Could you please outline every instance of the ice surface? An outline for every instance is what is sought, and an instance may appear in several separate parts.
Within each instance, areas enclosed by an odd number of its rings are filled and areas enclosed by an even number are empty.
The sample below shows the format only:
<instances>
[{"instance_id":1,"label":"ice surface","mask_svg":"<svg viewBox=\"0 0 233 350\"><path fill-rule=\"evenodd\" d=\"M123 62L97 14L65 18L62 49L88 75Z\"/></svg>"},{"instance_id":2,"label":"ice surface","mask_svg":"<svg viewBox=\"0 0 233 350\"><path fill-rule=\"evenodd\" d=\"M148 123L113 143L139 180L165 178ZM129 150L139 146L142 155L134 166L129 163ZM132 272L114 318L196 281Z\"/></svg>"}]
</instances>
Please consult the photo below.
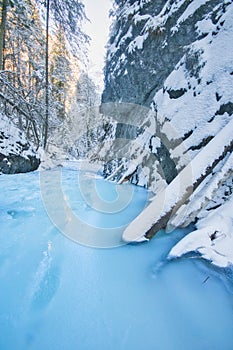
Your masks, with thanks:
<instances>
[{"instance_id":1,"label":"ice surface","mask_svg":"<svg viewBox=\"0 0 233 350\"><path fill-rule=\"evenodd\" d=\"M93 249L76 244L65 237L53 226L42 204L40 192L38 172L26 174L7 176L0 176L0 274L0 350L39 350L43 349L62 350L121 350L156 350L199 349L203 350L216 349L232 350L233 346L233 329L232 290L227 290L225 286L232 287L232 282L223 275L221 282L218 274L200 261L192 259L166 262L167 252L183 237L185 232L178 230L169 235L165 235L161 232L150 242L135 246L127 245L114 249ZM64 190L72 206L84 208L85 204L80 197L78 205L76 194L77 190L74 180L77 174L74 170L67 170L63 172ZM96 185L100 194L110 202L117 197L104 180ZM141 193L136 193L132 202L144 204L144 198ZM120 217L123 222L128 220L129 212L123 210Z\"/></svg>"}]
</instances>

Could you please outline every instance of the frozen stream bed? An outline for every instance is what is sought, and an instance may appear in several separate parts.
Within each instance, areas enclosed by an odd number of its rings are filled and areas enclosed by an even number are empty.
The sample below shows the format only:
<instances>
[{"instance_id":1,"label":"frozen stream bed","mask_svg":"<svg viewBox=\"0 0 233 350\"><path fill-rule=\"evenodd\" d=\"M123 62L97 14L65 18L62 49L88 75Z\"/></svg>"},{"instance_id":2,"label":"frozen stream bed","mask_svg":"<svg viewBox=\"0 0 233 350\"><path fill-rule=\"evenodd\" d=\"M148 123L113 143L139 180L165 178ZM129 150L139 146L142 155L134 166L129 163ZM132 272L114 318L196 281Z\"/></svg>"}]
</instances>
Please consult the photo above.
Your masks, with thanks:
<instances>
[{"instance_id":1,"label":"frozen stream bed","mask_svg":"<svg viewBox=\"0 0 233 350\"><path fill-rule=\"evenodd\" d=\"M220 350L233 350L233 290L230 272L221 274L199 259L184 259L168 262L166 258L169 251L174 244L185 235L185 231L177 230L169 235L161 232L150 242L139 245L120 245L107 249L101 249L85 246L82 238L80 244L69 239L57 229L51 221L56 211L61 219L57 226L63 221L60 199L54 193L56 173L48 170L44 183L47 187L42 189L38 172L0 177L0 350L126 350ZM114 185L85 173L81 175L83 189L89 189L91 194L94 181L96 192L102 199L102 204L94 205L96 198L88 199L85 190L81 191L77 184L77 171L62 169L62 187L65 200L70 206L74 214L93 228L109 230L118 227L120 232L145 206L148 194L146 190L129 186L118 195ZM41 194L48 193L46 210L42 201Z\"/></svg>"}]
</instances>

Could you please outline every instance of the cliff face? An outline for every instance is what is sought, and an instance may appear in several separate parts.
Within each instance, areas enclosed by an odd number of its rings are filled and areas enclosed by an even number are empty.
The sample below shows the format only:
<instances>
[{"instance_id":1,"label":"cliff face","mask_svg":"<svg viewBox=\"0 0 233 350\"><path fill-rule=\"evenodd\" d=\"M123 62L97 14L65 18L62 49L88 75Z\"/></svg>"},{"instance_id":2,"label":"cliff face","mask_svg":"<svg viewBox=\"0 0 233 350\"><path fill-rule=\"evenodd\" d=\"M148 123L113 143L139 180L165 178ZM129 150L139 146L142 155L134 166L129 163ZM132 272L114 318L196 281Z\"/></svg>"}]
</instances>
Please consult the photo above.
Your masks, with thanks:
<instances>
[{"instance_id":1,"label":"cliff face","mask_svg":"<svg viewBox=\"0 0 233 350\"><path fill-rule=\"evenodd\" d=\"M128 177L129 173L126 168L130 167L129 163L133 158L135 165L132 178L134 182L145 183L155 191L171 181L183 167L189 163L195 156L229 121L233 112L233 59L231 44L233 40L233 5L231 1L209 0L150 1L146 0L126 1L115 1L115 16L109 41L105 74L105 88L102 98L102 102L130 103L145 106L148 110L141 119L138 127L141 131L135 139L141 146L137 148L130 146L123 151L128 163L125 169ZM128 117L124 114L123 123L136 124L131 112ZM107 151L114 158L115 149L110 146ZM147 131L147 136L141 141L142 137ZM113 143L117 135L112 134ZM121 170L121 176L125 170Z\"/></svg>"},{"instance_id":2,"label":"cliff face","mask_svg":"<svg viewBox=\"0 0 233 350\"><path fill-rule=\"evenodd\" d=\"M194 250L219 266L226 266L233 263L233 255L228 251L232 243L232 212L233 174L232 166L233 132L232 116L233 112L233 3L229 0L134 0L117 1L115 3L115 17L109 42L105 74L105 89L102 96L103 112L110 114L115 121L115 127L108 138L109 142L103 148L100 156L111 159L105 173L113 173L113 177L121 183L126 180L148 187L156 193L154 200L129 226L122 235L126 242L151 238L161 227L171 231L174 227L186 226L197 220L198 236L192 235L171 254L172 258ZM128 125L134 126L137 131L136 136L131 132L127 143L120 141L117 132L121 123L121 135L124 130L129 130ZM112 100L116 107L109 112L109 104Z\"/></svg>"},{"instance_id":3,"label":"cliff face","mask_svg":"<svg viewBox=\"0 0 233 350\"><path fill-rule=\"evenodd\" d=\"M159 0L155 1L139 0L134 1L117 1L118 5L115 15L115 21L113 25L108 47L107 63L105 73L105 89L103 95L103 102L116 101L130 102L149 106L158 90L162 88L165 80L184 56L187 69L192 75L197 77L201 68L200 59L200 52L191 50L192 44L197 41L203 39L210 31L214 37L218 35L224 20L222 16L230 3L218 0L207 1L203 0L190 1L184 0L172 1ZM170 93L170 98L180 98L185 92L182 88ZM203 21L202 30L198 29L198 21Z\"/></svg>"}]
</instances>

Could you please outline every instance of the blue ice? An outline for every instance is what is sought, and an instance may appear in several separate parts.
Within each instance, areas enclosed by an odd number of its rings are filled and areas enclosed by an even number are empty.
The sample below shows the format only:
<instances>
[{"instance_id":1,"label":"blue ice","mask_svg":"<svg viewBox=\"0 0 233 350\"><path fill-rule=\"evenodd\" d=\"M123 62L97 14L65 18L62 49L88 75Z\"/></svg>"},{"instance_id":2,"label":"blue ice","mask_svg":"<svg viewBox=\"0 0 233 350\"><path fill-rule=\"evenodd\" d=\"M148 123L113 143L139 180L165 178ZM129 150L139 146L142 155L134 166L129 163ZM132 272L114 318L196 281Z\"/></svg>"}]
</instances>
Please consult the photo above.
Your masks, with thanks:
<instances>
[{"instance_id":1,"label":"blue ice","mask_svg":"<svg viewBox=\"0 0 233 350\"><path fill-rule=\"evenodd\" d=\"M233 299L231 278L215 270L199 259L184 259L168 262L166 258L168 251L187 231L177 230L168 235L161 231L151 242L138 245L124 245L109 249L97 249L76 243L65 236L55 227L49 216L49 210L43 206L39 174L36 172L27 174L0 175L0 350L143 350L233 350ZM115 185L85 173L80 174L85 185L80 185L77 171L62 169L62 191L75 215L94 226L109 228L127 225L145 206L149 195L145 189L132 187L131 191L119 192ZM87 198L88 193L82 191L82 187L95 186L95 195L100 198L97 208L93 208L93 198ZM119 202L119 196L128 196L125 201ZM107 202L113 212L108 212ZM58 203L51 203L55 208Z\"/></svg>"}]
</instances>

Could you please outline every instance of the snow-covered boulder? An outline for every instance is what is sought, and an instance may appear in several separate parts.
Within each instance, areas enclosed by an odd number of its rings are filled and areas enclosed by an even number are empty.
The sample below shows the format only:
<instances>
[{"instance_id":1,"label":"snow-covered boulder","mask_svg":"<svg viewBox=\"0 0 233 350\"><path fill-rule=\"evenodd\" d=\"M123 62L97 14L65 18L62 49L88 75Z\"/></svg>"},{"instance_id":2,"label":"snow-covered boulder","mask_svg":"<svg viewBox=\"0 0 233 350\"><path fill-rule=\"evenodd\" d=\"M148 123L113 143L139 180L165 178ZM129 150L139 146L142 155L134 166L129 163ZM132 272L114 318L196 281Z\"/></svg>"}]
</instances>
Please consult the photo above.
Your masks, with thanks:
<instances>
[{"instance_id":1,"label":"snow-covered boulder","mask_svg":"<svg viewBox=\"0 0 233 350\"><path fill-rule=\"evenodd\" d=\"M0 115L0 173L8 174L23 173L35 170L37 169L40 163L40 160L34 148L26 138L25 134L16 127L6 116Z\"/></svg>"},{"instance_id":2,"label":"snow-covered boulder","mask_svg":"<svg viewBox=\"0 0 233 350\"><path fill-rule=\"evenodd\" d=\"M172 249L169 254L169 259L177 258L189 253L194 252L200 254L205 259L210 261L217 266L222 267L226 267L233 264L233 199L232 197L220 207L214 210L207 215L207 217L199 221L197 225L197 230L190 233L177 244Z\"/></svg>"}]
</instances>

